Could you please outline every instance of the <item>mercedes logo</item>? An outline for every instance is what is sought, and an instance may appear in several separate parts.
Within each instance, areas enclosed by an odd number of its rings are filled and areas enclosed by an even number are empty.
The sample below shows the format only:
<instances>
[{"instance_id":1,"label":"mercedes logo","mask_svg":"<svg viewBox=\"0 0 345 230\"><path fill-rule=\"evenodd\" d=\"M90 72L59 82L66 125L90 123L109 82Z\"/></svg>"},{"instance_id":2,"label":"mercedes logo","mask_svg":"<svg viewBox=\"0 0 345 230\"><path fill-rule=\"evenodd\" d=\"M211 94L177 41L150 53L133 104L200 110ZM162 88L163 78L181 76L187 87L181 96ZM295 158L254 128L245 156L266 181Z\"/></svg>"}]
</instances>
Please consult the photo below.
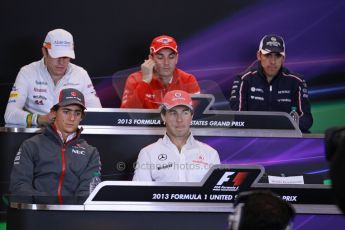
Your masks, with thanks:
<instances>
[{"instance_id":1,"label":"mercedes logo","mask_svg":"<svg viewBox=\"0 0 345 230\"><path fill-rule=\"evenodd\" d=\"M167 154L160 154L158 157L159 160L162 161L168 160L167 159Z\"/></svg>"}]
</instances>

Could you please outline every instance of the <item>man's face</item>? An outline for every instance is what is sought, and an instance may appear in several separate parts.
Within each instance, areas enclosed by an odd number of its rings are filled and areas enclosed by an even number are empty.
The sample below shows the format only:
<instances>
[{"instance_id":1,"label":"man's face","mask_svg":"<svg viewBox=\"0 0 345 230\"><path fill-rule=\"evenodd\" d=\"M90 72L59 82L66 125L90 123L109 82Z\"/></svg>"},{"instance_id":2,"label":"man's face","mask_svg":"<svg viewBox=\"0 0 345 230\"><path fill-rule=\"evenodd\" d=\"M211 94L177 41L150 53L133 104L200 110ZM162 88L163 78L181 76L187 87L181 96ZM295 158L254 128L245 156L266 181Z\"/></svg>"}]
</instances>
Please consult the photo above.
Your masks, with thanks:
<instances>
[{"instance_id":1,"label":"man's face","mask_svg":"<svg viewBox=\"0 0 345 230\"><path fill-rule=\"evenodd\" d=\"M176 67L176 65L178 61L178 54L176 53L172 50L168 48L164 48L154 54L152 54L152 58L155 63L155 70L159 77L161 78L172 77L174 71Z\"/></svg>"},{"instance_id":2,"label":"man's face","mask_svg":"<svg viewBox=\"0 0 345 230\"><path fill-rule=\"evenodd\" d=\"M272 78L277 75L285 60L285 57L282 55L278 53L274 53L262 54L259 50L257 53L257 59L260 61L263 68L264 73L268 78Z\"/></svg>"},{"instance_id":3,"label":"man's face","mask_svg":"<svg viewBox=\"0 0 345 230\"><path fill-rule=\"evenodd\" d=\"M65 75L68 65L70 62L70 58L68 57L52 58L49 54L46 48L42 48L43 55L45 60L45 63L47 67L49 73L54 76L62 77Z\"/></svg>"},{"instance_id":4,"label":"man's face","mask_svg":"<svg viewBox=\"0 0 345 230\"><path fill-rule=\"evenodd\" d=\"M64 138L73 133L77 130L79 124L82 119L83 114L83 110L81 106L77 105L67 105L69 106L59 107L57 111L55 111L56 114L55 123L54 123L57 128L62 134Z\"/></svg>"},{"instance_id":5,"label":"man's face","mask_svg":"<svg viewBox=\"0 0 345 230\"><path fill-rule=\"evenodd\" d=\"M177 106L167 111L166 110L166 114L161 114L161 116L166 125L166 127L167 133L170 138L188 138L188 137L190 133L190 127L193 116L192 111L188 108L184 106Z\"/></svg>"}]
</instances>

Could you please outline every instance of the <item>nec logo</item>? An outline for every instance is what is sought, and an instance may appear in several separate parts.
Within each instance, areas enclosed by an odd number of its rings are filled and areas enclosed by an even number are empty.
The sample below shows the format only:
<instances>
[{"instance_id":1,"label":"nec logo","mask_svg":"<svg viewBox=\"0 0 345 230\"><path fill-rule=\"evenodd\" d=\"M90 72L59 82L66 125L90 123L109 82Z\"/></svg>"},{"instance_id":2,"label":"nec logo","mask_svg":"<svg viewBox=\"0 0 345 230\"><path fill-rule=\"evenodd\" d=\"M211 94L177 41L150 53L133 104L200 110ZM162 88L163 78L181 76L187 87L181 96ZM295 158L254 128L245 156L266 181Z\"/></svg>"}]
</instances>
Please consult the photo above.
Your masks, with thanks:
<instances>
[{"instance_id":1,"label":"nec logo","mask_svg":"<svg viewBox=\"0 0 345 230\"><path fill-rule=\"evenodd\" d=\"M216 185L223 185L224 182L228 182L230 180L230 176L234 174L236 172L225 172L221 178L217 183Z\"/></svg>"},{"instance_id":2,"label":"nec logo","mask_svg":"<svg viewBox=\"0 0 345 230\"><path fill-rule=\"evenodd\" d=\"M72 149L72 153L74 153L80 155L85 155L85 151L76 149Z\"/></svg>"}]
</instances>

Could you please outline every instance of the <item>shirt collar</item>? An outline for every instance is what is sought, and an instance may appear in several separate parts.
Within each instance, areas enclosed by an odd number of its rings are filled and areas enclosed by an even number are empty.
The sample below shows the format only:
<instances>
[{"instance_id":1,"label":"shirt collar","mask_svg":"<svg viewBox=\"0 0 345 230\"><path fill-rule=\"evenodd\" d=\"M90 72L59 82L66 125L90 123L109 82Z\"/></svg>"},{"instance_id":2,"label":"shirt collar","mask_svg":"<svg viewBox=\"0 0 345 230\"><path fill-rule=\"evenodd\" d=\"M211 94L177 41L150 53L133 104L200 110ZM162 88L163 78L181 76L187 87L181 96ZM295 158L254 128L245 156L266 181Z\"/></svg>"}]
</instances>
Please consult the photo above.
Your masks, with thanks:
<instances>
[{"instance_id":1,"label":"shirt collar","mask_svg":"<svg viewBox=\"0 0 345 230\"><path fill-rule=\"evenodd\" d=\"M51 126L53 130L57 131L56 132L60 138L62 142L62 143L66 143L68 142L77 136L78 132L77 132L78 130L67 136L66 141L64 141L62 133L59 129L56 128L55 124L52 124Z\"/></svg>"},{"instance_id":2,"label":"shirt collar","mask_svg":"<svg viewBox=\"0 0 345 230\"><path fill-rule=\"evenodd\" d=\"M190 147L194 145L195 144L195 140L192 133L191 132L187 140L185 145L186 147ZM169 145L174 145L167 134L165 133L164 137L163 138L163 143Z\"/></svg>"},{"instance_id":3,"label":"shirt collar","mask_svg":"<svg viewBox=\"0 0 345 230\"><path fill-rule=\"evenodd\" d=\"M77 133L78 132L75 132L67 136L66 141L64 142L62 132L61 134L60 130L56 129L58 130L56 130L59 136L63 143L66 143L70 141L71 140L76 137Z\"/></svg>"}]
</instances>

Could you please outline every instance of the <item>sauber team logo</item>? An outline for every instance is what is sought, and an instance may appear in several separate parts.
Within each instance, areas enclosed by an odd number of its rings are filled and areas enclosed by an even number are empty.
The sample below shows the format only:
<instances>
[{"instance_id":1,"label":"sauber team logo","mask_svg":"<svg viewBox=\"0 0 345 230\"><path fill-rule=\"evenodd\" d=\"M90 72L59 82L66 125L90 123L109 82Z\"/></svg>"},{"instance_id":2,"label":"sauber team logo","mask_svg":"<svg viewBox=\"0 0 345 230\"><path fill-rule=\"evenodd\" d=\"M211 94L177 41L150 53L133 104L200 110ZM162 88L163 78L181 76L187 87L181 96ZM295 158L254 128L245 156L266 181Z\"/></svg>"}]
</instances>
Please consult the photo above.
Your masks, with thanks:
<instances>
[{"instance_id":1,"label":"sauber team logo","mask_svg":"<svg viewBox=\"0 0 345 230\"><path fill-rule=\"evenodd\" d=\"M238 172L228 171L230 172L225 172L223 175L214 187L213 190L214 191L238 191L239 187L243 182L247 176L248 172Z\"/></svg>"},{"instance_id":2,"label":"sauber team logo","mask_svg":"<svg viewBox=\"0 0 345 230\"><path fill-rule=\"evenodd\" d=\"M86 148L82 146L78 143L75 145L77 148L85 149L86 149Z\"/></svg>"}]
</instances>

